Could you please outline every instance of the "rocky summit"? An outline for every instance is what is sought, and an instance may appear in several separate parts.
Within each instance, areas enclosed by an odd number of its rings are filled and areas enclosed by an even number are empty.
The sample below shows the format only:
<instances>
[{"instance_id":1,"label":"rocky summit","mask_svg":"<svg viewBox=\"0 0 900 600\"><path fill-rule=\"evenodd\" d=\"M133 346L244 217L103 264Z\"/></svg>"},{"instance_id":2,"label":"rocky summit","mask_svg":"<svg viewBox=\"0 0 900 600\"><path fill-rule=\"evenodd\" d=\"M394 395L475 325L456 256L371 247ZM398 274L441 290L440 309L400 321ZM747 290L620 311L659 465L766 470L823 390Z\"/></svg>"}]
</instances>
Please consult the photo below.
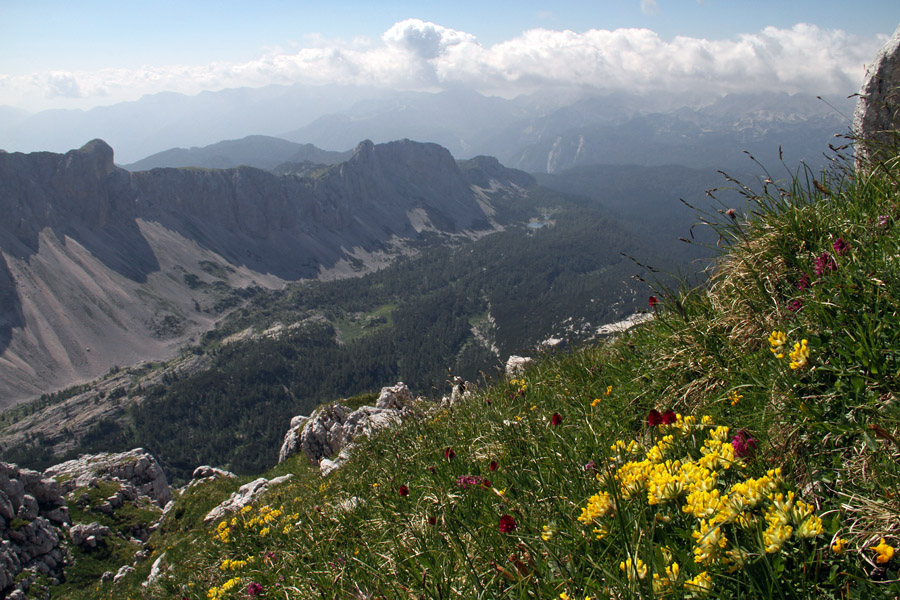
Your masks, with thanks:
<instances>
[{"instance_id":1,"label":"rocky summit","mask_svg":"<svg viewBox=\"0 0 900 600\"><path fill-rule=\"evenodd\" d=\"M490 192L503 188L520 194L534 179L481 158L466 162L473 168L463 171L447 150L437 145L404 140L383 144L361 142L346 162L324 168L313 176L278 175L252 167L227 169L167 168L130 172L115 166L113 149L100 139L67 153L0 153L0 305L0 409L27 398L101 375L112 367L169 357L176 349L213 325L220 314L241 302L247 288L277 288L292 279L354 275L379 266L427 235L465 235L493 228Z\"/></svg>"}]
</instances>

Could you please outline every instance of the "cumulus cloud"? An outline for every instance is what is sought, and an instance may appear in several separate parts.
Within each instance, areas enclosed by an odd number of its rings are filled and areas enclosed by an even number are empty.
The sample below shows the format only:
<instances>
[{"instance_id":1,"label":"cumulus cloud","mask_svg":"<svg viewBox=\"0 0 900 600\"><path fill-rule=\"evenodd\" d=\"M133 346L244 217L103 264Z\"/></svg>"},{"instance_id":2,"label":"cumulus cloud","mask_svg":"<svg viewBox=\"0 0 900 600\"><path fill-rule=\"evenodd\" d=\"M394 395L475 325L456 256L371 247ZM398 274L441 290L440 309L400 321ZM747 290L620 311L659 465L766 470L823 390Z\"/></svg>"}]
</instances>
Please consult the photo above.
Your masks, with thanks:
<instances>
[{"instance_id":1,"label":"cumulus cloud","mask_svg":"<svg viewBox=\"0 0 900 600\"><path fill-rule=\"evenodd\" d=\"M485 48L473 35L413 18L396 23L377 41L328 42L323 40L294 52L272 53L250 62L148 67L137 70L116 69L6 77L0 83L0 104L22 105L22 98L80 98L84 101L134 99L147 92L174 91L188 94L231 87L297 83L317 84L328 83L372 85L410 89L432 89L463 85L485 92L509 96L549 88L593 89L602 92L697 91L718 94L743 91L773 91L851 94L859 89L865 68L887 37L863 38L802 23L788 29L770 27L732 39L677 37L668 42L649 29L588 30L582 33L536 28L507 41Z\"/></svg>"}]
</instances>

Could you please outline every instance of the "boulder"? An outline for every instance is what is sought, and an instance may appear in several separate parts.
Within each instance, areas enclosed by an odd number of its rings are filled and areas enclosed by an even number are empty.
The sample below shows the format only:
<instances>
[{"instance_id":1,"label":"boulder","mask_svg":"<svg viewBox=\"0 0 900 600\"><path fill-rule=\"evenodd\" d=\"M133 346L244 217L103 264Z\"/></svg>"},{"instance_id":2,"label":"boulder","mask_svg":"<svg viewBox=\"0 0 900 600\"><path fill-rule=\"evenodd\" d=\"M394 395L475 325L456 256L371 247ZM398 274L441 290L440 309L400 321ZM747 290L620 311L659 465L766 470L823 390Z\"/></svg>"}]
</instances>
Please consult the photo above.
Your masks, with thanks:
<instances>
[{"instance_id":1,"label":"boulder","mask_svg":"<svg viewBox=\"0 0 900 600\"><path fill-rule=\"evenodd\" d=\"M505 368L505 373L508 378L517 378L524 374L525 370L533 361L533 359L529 357L523 357L515 355L511 355L508 359Z\"/></svg>"},{"instance_id":2,"label":"boulder","mask_svg":"<svg viewBox=\"0 0 900 600\"><path fill-rule=\"evenodd\" d=\"M283 483L294 476L291 474L286 475L268 480L264 478L259 478L240 487L237 492L232 493L228 500L225 501L210 511L203 520L206 524L220 519L233 512L235 512L250 504L270 487Z\"/></svg>"},{"instance_id":3,"label":"boulder","mask_svg":"<svg viewBox=\"0 0 900 600\"><path fill-rule=\"evenodd\" d=\"M18 593L24 594L34 579L31 575L22 576L22 571L47 575L50 580L61 578L66 555L61 526L70 522L59 484L55 481L44 478L39 472L20 468L12 464L0 462L0 597L10 597Z\"/></svg>"},{"instance_id":4,"label":"boulder","mask_svg":"<svg viewBox=\"0 0 900 600\"><path fill-rule=\"evenodd\" d=\"M319 463L324 476L342 465L348 457L347 453L354 439L362 435L370 435L399 424L406 417L414 413L415 398L405 384L400 382L396 385L383 388L374 406L364 406L352 412L349 407L336 403L319 408L309 417L294 417L291 422L291 428L285 436L279 455L279 463L302 450L312 462Z\"/></svg>"},{"instance_id":5,"label":"boulder","mask_svg":"<svg viewBox=\"0 0 900 600\"><path fill-rule=\"evenodd\" d=\"M853 118L853 134L857 141L855 148L857 167L864 169L873 162L878 160L882 153L900 146L900 138L897 133L900 128L900 26L876 56L874 62L868 70L860 92Z\"/></svg>"},{"instance_id":6,"label":"boulder","mask_svg":"<svg viewBox=\"0 0 900 600\"><path fill-rule=\"evenodd\" d=\"M85 455L49 468L43 472L45 477L54 477L60 480L63 493L67 493L77 488L86 487L98 480L115 481L123 485L123 493L134 498L147 497L162 509L172 498L172 493L163 470L153 457L141 448L122 453L102 453L94 455Z\"/></svg>"},{"instance_id":7,"label":"boulder","mask_svg":"<svg viewBox=\"0 0 900 600\"><path fill-rule=\"evenodd\" d=\"M77 524L72 526L69 531L72 543L85 549L94 549L105 537L109 536L111 532L109 528L96 522L88 524Z\"/></svg>"}]
</instances>

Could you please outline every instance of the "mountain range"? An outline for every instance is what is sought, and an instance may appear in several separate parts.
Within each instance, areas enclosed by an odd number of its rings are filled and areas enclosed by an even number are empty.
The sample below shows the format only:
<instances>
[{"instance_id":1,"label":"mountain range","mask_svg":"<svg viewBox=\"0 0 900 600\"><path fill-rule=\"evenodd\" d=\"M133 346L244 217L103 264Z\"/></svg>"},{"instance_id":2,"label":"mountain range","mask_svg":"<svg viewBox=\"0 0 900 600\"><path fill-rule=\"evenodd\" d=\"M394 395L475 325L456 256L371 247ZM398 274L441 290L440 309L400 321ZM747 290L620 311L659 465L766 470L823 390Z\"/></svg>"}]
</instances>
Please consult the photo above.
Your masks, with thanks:
<instances>
[{"instance_id":1,"label":"mountain range","mask_svg":"<svg viewBox=\"0 0 900 600\"><path fill-rule=\"evenodd\" d=\"M81 111L55 110L29 114L16 110L0 110L0 147L10 150L66 150L96 136L110 141L125 164L133 164L149 156L179 148L193 148L254 135L273 136L331 151L345 152L363 138L377 143L406 138L438 143L460 158L482 155L496 156L503 164L531 172L557 172L577 165L598 164L663 165L676 161L688 167L733 169L746 167L745 149L770 168L783 158L791 167L802 160L817 167L834 135L849 130L852 101L841 97L821 99L811 96L768 93L717 96L623 94L615 96L576 94L567 97L531 95L508 99L461 90L449 90L438 93L395 91L365 87L295 85L207 92L193 96L157 94L135 101ZM209 158L190 157L217 166L230 166ZM134 168L160 165L149 162ZM167 166L184 166L176 161Z\"/></svg>"},{"instance_id":2,"label":"mountain range","mask_svg":"<svg viewBox=\"0 0 900 600\"><path fill-rule=\"evenodd\" d=\"M514 194L533 184L531 176L503 168L494 159L478 158L466 164L478 184L473 184L448 151L440 146L404 140L385 144L359 143L349 159L310 177L275 174L252 167L225 169L169 168L132 172L115 166L112 148L100 139L67 153L0 153L0 239L0 296L3 300L0 328L0 392L4 407L29 396L101 374L112 367L165 356L211 326L221 312L236 304L252 287L277 288L289 280L366 271L432 236L475 235L495 228L489 194L502 189Z\"/></svg>"}]
</instances>

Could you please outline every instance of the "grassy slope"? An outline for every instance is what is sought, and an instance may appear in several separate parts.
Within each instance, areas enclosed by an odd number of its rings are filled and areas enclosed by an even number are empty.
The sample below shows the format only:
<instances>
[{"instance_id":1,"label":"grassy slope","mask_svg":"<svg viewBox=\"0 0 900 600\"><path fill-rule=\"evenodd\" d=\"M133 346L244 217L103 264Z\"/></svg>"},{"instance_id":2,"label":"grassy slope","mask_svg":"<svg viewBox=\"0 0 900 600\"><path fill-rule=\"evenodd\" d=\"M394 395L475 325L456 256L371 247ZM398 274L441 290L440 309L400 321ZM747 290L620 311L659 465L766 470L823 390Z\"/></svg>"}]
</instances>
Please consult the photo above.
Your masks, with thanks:
<instances>
[{"instance_id":1,"label":"grassy slope","mask_svg":"<svg viewBox=\"0 0 900 600\"><path fill-rule=\"evenodd\" d=\"M659 289L655 320L608 344L541 359L517 381L498 381L451 410L436 411L365 443L348 466L323 480L298 457L276 468L275 473L296 472L295 478L219 529L198 525L204 510L238 484L196 489L182 499L153 542L170 570L154 587L141 588L149 563L117 588L107 582L84 597L245 598L258 591L265 598L579 598L683 597L748 598L896 597L899 561L872 549L883 537L890 546L900 543L898 484L898 432L900 212L894 165L862 179L836 172L816 182L804 176L783 188L769 182L759 194L745 189L746 206L716 227L730 246L707 286L668 294ZM647 417L651 409L712 418L713 425L648 426ZM756 440L756 448L742 459L729 450L738 431ZM780 359L766 340L775 329L785 334L787 345ZM686 464L709 466L716 474L693 471L678 482L670 477L687 471ZM681 463L637 463L658 452ZM792 345L806 339L809 345L808 360L795 351ZM629 451L613 452L614 441L636 441ZM761 490L755 503L734 484ZM464 476L478 476L491 482L465 486ZM708 496L687 496L691 489L705 486ZM840 555L831 548L837 538L847 540ZM728 512L743 497L744 513Z\"/></svg>"}]
</instances>

